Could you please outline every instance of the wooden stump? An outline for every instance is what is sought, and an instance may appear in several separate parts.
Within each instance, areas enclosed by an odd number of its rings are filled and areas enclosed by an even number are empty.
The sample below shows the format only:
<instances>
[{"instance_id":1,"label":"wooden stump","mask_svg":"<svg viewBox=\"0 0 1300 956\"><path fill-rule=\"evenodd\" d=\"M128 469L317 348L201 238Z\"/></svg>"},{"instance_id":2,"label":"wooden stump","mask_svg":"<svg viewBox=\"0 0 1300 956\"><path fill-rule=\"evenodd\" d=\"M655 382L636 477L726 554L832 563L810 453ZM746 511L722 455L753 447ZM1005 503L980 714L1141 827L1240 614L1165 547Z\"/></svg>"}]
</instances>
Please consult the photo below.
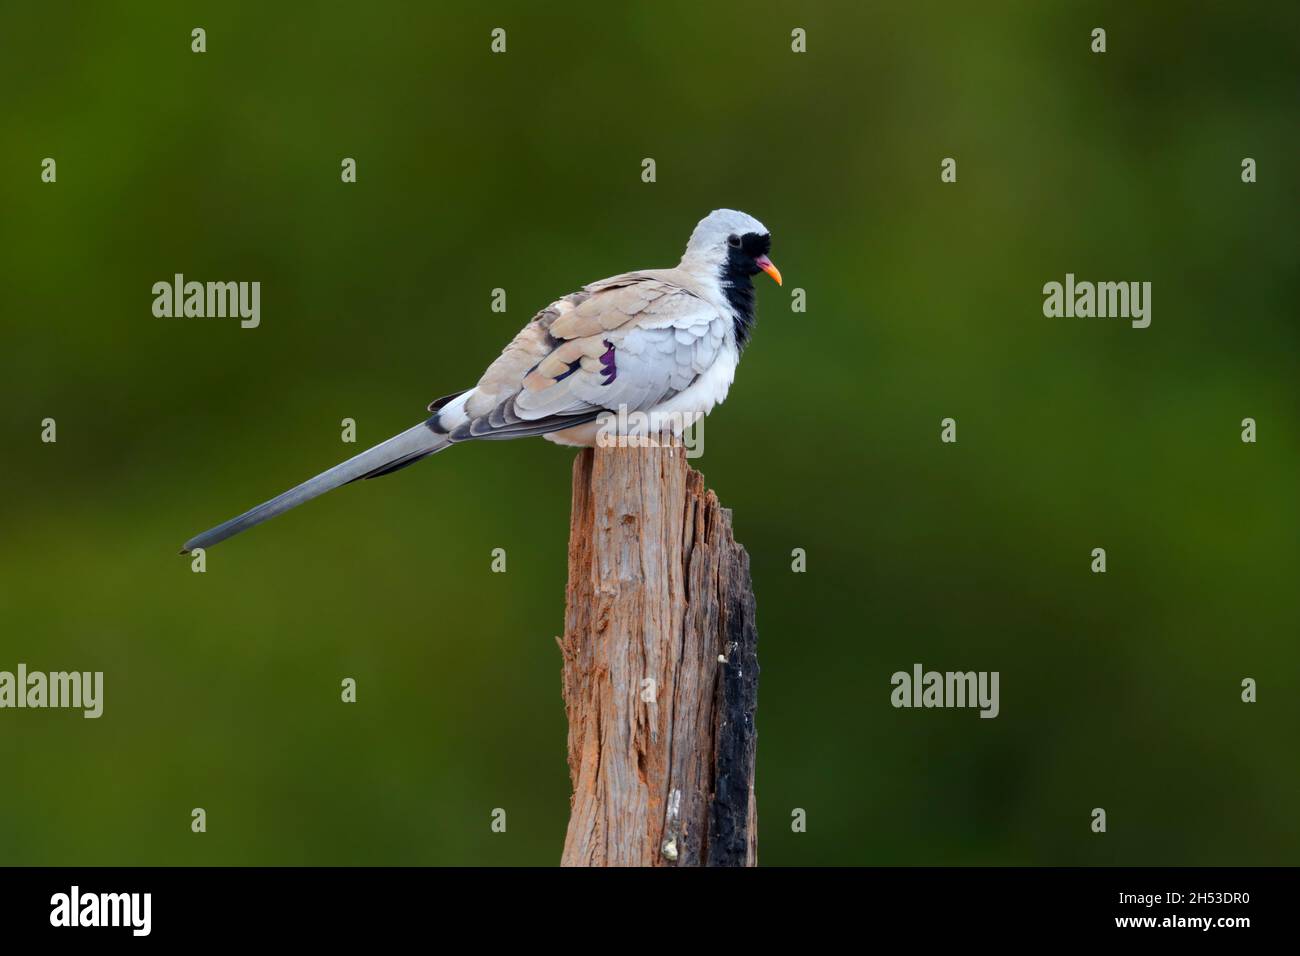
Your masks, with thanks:
<instances>
[{"instance_id":1,"label":"wooden stump","mask_svg":"<svg viewBox=\"0 0 1300 956\"><path fill-rule=\"evenodd\" d=\"M755 723L758 672L754 604L747 553L733 538L730 514L689 465L682 447L588 449L574 463L565 635L561 640L564 697L569 721L568 759L574 791L562 864L574 866L735 866L756 864Z\"/></svg>"}]
</instances>

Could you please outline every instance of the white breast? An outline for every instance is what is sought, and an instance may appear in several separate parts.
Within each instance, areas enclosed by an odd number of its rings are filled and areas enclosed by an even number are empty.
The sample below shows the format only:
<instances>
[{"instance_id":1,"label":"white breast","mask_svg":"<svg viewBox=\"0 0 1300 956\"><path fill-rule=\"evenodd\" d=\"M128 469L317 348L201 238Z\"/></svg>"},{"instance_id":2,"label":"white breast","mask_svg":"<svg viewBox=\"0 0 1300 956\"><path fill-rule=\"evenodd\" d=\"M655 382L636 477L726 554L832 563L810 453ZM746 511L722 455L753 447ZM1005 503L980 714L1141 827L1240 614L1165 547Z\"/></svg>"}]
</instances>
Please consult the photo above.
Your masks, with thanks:
<instances>
[{"instance_id":1,"label":"white breast","mask_svg":"<svg viewBox=\"0 0 1300 956\"><path fill-rule=\"evenodd\" d=\"M690 427L698 418L708 414L715 406L724 400L733 381L738 362L739 354L732 337L729 333L713 364L683 391L647 410L650 420L659 428L680 433L681 429ZM542 436L556 444L589 447L597 444L597 438L602 426L598 421Z\"/></svg>"},{"instance_id":2,"label":"white breast","mask_svg":"<svg viewBox=\"0 0 1300 956\"><path fill-rule=\"evenodd\" d=\"M712 365L705 371L687 388L654 407L653 412L668 414L698 413L706 415L726 398L736 372L739 356L733 337L729 333Z\"/></svg>"}]
</instances>

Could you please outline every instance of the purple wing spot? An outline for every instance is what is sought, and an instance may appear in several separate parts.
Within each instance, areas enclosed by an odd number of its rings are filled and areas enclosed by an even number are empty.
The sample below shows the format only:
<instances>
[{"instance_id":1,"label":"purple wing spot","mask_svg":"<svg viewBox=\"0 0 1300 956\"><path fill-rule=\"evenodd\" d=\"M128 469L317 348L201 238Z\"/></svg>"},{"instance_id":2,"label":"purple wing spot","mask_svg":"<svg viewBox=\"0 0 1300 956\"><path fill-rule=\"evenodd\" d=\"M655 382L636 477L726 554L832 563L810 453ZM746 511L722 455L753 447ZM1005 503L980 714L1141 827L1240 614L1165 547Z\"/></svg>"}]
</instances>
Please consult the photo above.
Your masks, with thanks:
<instances>
[{"instance_id":1,"label":"purple wing spot","mask_svg":"<svg viewBox=\"0 0 1300 956\"><path fill-rule=\"evenodd\" d=\"M572 362L568 363L568 370L555 377L554 382L558 382L567 378L576 372L580 367L580 360L575 360Z\"/></svg>"},{"instance_id":2,"label":"purple wing spot","mask_svg":"<svg viewBox=\"0 0 1300 956\"><path fill-rule=\"evenodd\" d=\"M615 355L615 349L612 343L605 339L603 343L608 347L606 352L601 355L599 359L602 366L602 374L607 379L601 384L606 385L611 384L617 377L617 369Z\"/></svg>"}]
</instances>

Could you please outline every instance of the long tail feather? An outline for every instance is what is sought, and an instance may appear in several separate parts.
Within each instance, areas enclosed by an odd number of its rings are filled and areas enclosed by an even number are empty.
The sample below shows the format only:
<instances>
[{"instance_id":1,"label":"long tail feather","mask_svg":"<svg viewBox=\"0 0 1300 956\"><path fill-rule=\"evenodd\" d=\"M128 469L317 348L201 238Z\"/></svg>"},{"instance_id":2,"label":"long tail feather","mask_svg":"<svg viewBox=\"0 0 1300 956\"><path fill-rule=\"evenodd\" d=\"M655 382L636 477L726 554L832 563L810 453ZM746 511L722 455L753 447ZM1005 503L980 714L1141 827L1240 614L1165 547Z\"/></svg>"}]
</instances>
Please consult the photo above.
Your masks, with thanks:
<instances>
[{"instance_id":1,"label":"long tail feather","mask_svg":"<svg viewBox=\"0 0 1300 956\"><path fill-rule=\"evenodd\" d=\"M182 554L197 548L207 548L342 485L355 480L382 475L414 462L451 444L447 436L433 431L422 423L379 444L240 515L194 537L183 545Z\"/></svg>"}]
</instances>

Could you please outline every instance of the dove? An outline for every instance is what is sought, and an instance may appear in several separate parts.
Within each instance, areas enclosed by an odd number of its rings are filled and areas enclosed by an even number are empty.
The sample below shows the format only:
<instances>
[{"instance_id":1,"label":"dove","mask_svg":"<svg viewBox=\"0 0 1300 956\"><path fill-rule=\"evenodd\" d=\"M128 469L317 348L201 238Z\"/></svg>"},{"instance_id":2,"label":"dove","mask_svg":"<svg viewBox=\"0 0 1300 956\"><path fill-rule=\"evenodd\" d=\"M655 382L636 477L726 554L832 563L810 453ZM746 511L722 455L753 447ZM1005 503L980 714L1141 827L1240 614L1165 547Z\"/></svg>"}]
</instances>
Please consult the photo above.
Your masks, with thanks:
<instances>
[{"instance_id":1,"label":"dove","mask_svg":"<svg viewBox=\"0 0 1300 956\"><path fill-rule=\"evenodd\" d=\"M696 224L677 267L629 272L594 282L551 303L535 315L492 362L474 387L451 393L428 404L428 419L271 499L186 541L180 553L209 547L347 483L390 474L461 442L540 436L561 445L588 447L598 444L603 420L633 412L679 427L710 413L726 396L755 323L755 290L751 279L763 271L780 285L783 277L769 257L771 232L756 219L742 212L718 208Z\"/></svg>"}]
</instances>

